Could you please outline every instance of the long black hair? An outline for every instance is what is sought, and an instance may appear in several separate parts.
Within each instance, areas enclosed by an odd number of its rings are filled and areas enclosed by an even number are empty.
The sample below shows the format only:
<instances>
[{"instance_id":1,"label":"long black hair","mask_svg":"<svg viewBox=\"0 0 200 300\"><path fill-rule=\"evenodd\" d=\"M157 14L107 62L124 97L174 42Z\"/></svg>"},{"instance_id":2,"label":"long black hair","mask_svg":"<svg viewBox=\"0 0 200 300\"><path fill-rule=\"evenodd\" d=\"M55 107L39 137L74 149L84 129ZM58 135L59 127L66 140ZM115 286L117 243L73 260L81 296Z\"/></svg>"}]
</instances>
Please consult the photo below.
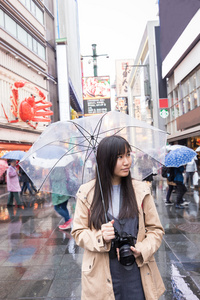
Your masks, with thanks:
<instances>
[{"instance_id":1,"label":"long black hair","mask_svg":"<svg viewBox=\"0 0 200 300\"><path fill-rule=\"evenodd\" d=\"M125 139L120 136L113 135L113 136L103 138L98 146L96 159L98 167L103 194L105 203L105 208L107 213L109 206L109 199L111 199L112 185L112 178L114 174L114 170L117 162L118 155L124 154L126 150L131 152L131 147ZM135 217L138 213L138 209L134 190L132 185L132 181L130 171L128 176L121 178L122 203L119 215L119 219ZM90 212L89 225L91 229L92 225L96 230L100 229L102 224L106 223L104 210L102 202L99 180L96 172L96 181L95 186L94 197L91 205Z\"/></svg>"}]
</instances>

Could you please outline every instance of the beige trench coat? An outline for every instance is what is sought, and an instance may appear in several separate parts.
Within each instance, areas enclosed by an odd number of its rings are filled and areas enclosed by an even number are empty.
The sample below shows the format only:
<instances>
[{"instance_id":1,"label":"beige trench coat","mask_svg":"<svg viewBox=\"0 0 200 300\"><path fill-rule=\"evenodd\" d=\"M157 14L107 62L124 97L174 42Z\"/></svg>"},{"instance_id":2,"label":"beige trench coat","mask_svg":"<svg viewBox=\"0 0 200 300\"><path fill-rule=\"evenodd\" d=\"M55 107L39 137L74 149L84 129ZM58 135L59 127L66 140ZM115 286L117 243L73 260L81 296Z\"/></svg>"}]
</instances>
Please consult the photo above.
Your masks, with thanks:
<instances>
[{"instance_id":1,"label":"beige trench coat","mask_svg":"<svg viewBox=\"0 0 200 300\"><path fill-rule=\"evenodd\" d=\"M77 201L73 225L72 234L76 242L80 247L84 248L84 252L82 266L82 300L115 300L109 264L109 257L108 253L110 249L110 244L105 243L102 236L101 230L90 230L88 227L88 217L91 203L93 198L94 190L94 180L81 186L77 194ZM135 247L142 252L142 258L135 260L140 268L141 277L146 300L156 300L164 293L165 288L153 255L161 245L162 239L164 232L163 228L160 222L158 214L152 197L148 185L144 182L133 180L133 186L135 191L139 212L139 226L137 240Z\"/></svg>"}]
</instances>

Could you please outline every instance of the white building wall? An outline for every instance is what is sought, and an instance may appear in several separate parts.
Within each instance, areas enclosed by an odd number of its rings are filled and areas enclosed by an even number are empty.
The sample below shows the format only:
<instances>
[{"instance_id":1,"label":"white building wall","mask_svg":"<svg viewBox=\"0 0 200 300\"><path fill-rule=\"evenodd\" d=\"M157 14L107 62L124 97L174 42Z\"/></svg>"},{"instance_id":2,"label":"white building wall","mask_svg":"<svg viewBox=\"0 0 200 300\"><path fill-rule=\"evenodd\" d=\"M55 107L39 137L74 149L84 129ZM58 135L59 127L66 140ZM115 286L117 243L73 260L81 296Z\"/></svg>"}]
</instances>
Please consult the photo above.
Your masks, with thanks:
<instances>
[{"instance_id":1,"label":"white building wall","mask_svg":"<svg viewBox=\"0 0 200 300\"><path fill-rule=\"evenodd\" d=\"M82 95L81 65L80 54L79 24L78 23L78 6L77 1L73 0L56 0L57 2L58 13L57 26L57 38L67 38L67 50L68 76L71 81L78 98L82 107L83 104Z\"/></svg>"}]
</instances>

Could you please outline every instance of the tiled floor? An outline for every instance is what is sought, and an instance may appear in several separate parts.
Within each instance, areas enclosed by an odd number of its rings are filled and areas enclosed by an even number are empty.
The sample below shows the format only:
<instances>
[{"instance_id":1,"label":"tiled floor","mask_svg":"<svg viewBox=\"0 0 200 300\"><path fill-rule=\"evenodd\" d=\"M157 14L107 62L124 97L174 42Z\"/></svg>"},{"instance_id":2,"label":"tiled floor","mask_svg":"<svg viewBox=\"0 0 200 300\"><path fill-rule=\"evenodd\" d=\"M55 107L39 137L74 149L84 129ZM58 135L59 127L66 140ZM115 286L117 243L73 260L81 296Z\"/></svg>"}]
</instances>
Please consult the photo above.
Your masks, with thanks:
<instances>
[{"instance_id":1,"label":"tiled floor","mask_svg":"<svg viewBox=\"0 0 200 300\"><path fill-rule=\"evenodd\" d=\"M49 195L41 193L35 196L22 196L26 206L22 208L15 207L7 209L6 205L7 197L6 195L0 197L0 299L42 299L49 300L51 299L80 300L81 290L81 265L83 250L76 246L70 234L70 230L62 231L58 230L58 225L63 223L61 217L55 212ZM190 201L189 207L183 210L178 210L173 206L165 206L166 182L162 181L155 181L152 191L161 221L165 229L165 234L162 245L155 256L160 271L166 286L166 291L161 300L183 299L190 300L200 299L200 229L199 190L192 190L187 193L185 198ZM72 216L75 204L74 200L70 200L68 205ZM172 200L175 201L176 194L172 194Z\"/></svg>"}]
</instances>

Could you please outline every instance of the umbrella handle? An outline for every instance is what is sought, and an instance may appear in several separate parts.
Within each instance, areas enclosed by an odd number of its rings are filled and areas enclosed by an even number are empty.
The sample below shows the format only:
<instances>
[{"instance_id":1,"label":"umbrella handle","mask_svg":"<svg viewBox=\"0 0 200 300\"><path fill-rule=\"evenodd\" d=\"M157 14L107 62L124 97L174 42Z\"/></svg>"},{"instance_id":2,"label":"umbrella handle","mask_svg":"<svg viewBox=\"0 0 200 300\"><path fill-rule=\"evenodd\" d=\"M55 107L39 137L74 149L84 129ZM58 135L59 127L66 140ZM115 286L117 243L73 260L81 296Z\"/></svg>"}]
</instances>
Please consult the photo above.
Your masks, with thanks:
<instances>
[{"instance_id":1,"label":"umbrella handle","mask_svg":"<svg viewBox=\"0 0 200 300\"><path fill-rule=\"evenodd\" d=\"M105 220L107 224L108 223L108 219L106 211L104 198L103 193L101 182L100 177L98 166L97 161L96 162L97 175L98 179L100 188L100 190L102 201L103 207L105 216ZM96 156L95 157L96 159Z\"/></svg>"}]
</instances>

